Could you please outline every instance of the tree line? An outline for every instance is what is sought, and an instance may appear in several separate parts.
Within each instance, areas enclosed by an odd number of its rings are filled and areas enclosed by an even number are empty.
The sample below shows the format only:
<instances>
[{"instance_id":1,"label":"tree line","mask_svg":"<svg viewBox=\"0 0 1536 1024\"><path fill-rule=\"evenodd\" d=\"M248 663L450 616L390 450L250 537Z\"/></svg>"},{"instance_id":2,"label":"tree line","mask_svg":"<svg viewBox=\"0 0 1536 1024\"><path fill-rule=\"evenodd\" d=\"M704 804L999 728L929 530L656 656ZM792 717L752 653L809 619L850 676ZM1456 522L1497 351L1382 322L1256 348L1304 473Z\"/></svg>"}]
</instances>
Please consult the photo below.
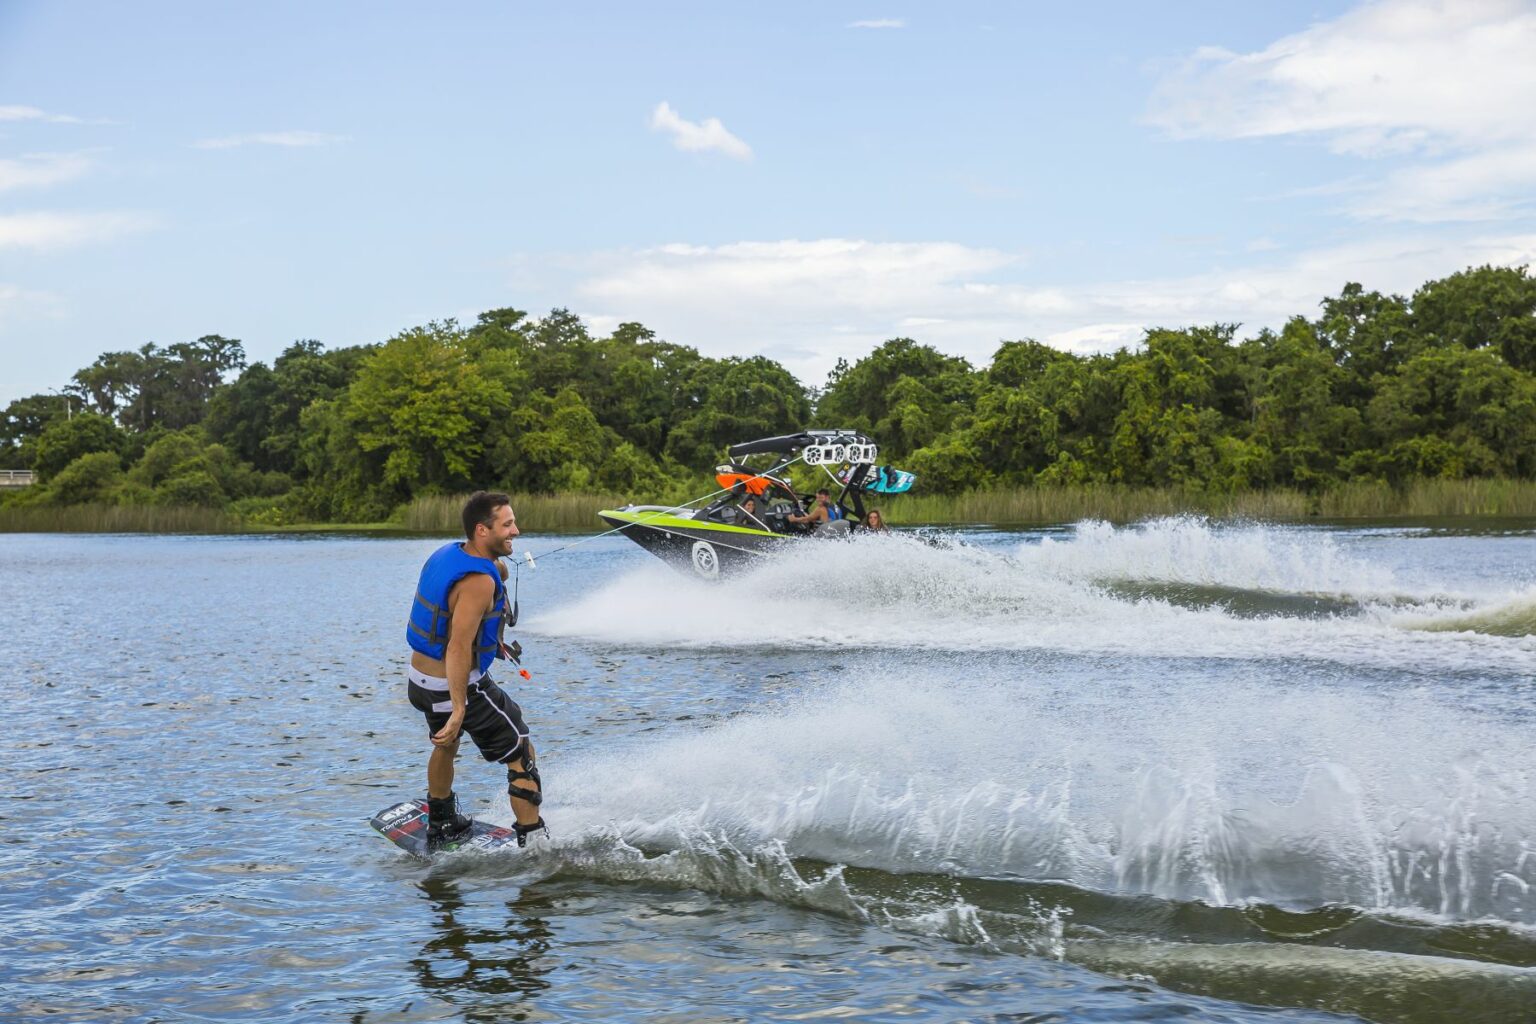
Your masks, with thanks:
<instances>
[{"instance_id":1,"label":"tree line","mask_svg":"<svg viewBox=\"0 0 1536 1024\"><path fill-rule=\"evenodd\" d=\"M1426 478L1536 477L1536 282L1525 269L1484 266L1426 283L1409 297L1367 291L1351 282L1318 313L1240 339L1234 324L1148 330L1139 346L1099 355L1074 355L1031 340L1003 341L984 368L909 338L892 338L852 364L841 360L821 387L808 387L767 357L709 358L630 322L599 338L566 309L537 318L512 308L483 312L472 325L436 321L372 345L330 349L313 340L296 341L271 363L248 363L240 341L219 336L102 355L58 393L18 398L0 416L0 468L31 468L42 485L5 496L6 503L193 505L226 508L261 521L375 521L416 497L495 485L520 493L595 491L652 499L695 492L729 443L816 426L859 428L882 444L882 458L918 473L924 491L949 494L977 488L1114 483L1230 492L1281 487L1316 492L1348 480L1403 484Z\"/></svg>"}]
</instances>

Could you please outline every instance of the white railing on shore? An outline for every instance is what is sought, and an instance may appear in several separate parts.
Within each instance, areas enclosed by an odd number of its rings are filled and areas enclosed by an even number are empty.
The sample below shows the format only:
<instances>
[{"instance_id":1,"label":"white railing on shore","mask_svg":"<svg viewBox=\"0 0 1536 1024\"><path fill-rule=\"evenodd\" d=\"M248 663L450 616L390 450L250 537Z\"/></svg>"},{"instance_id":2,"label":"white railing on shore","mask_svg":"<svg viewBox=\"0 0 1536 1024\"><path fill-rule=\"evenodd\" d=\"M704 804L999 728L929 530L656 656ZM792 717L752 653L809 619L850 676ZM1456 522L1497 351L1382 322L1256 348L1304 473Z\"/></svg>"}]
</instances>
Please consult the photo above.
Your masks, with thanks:
<instances>
[{"instance_id":1,"label":"white railing on shore","mask_svg":"<svg viewBox=\"0 0 1536 1024\"><path fill-rule=\"evenodd\" d=\"M29 470L0 470L0 487L24 487L34 485L34 473Z\"/></svg>"}]
</instances>

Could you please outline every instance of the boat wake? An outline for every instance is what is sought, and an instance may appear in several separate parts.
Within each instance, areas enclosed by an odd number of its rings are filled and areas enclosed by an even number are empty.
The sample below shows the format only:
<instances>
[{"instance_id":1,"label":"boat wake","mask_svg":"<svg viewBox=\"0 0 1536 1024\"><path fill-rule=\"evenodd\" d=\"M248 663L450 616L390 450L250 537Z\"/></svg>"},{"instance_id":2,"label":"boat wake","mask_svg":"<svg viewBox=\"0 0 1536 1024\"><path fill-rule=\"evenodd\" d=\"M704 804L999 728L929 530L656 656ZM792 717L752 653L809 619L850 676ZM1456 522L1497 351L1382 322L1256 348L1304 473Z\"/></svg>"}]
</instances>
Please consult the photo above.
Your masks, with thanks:
<instances>
[{"instance_id":1,"label":"boat wake","mask_svg":"<svg viewBox=\"0 0 1536 1024\"><path fill-rule=\"evenodd\" d=\"M1224 692L1072 694L1038 678L1007 689L948 677L924 681L873 674L829 692L790 701L686 735L649 739L559 767L558 846L535 873L695 889L735 898L757 898L1010 952L1057 957L1094 969L1224 998L1271 990L1279 1003L1361 1013L1382 1021L1434 1020L1448 994L1492 1008L1487 1020L1519 1020L1536 988L1536 809L1527 798L1536 758L1521 730L1421 700L1407 704L1379 695L1298 690L1283 694L1236 682ZM476 865L449 862L442 870L527 871L514 857Z\"/></svg>"},{"instance_id":2,"label":"boat wake","mask_svg":"<svg viewBox=\"0 0 1536 1024\"><path fill-rule=\"evenodd\" d=\"M1520 638L1536 636L1536 587L1506 600L1440 610L1429 614L1410 612L1398 621L1405 628L1434 632L1469 632L1496 636Z\"/></svg>"},{"instance_id":3,"label":"boat wake","mask_svg":"<svg viewBox=\"0 0 1536 1024\"><path fill-rule=\"evenodd\" d=\"M997 547L926 543L899 536L797 547L741 575L711 583L650 564L528 624L537 633L651 647L793 647L951 650L1044 650L1072 654L1241 659L1294 658L1417 667L1435 672L1523 671L1536 649L1536 598L1530 591L1471 594L1425 590L1399 582L1388 567L1371 564L1340 549L1327 533L1258 526L1217 529L1199 520L1171 518L1126 529L1086 522L1067 535ZM638 593L667 595L661 600L636 602Z\"/></svg>"},{"instance_id":4,"label":"boat wake","mask_svg":"<svg viewBox=\"0 0 1536 1024\"><path fill-rule=\"evenodd\" d=\"M1049 956L1206 995L1336 1010L1406 1024L1458 1018L1458 1007L1479 1007L1478 1021L1525 1021L1536 994L1536 748L1529 742L1532 590L1461 591L1404 578L1318 531L1213 527L1197 520L1166 520L1126 529L1088 522L1061 536L988 545L881 537L798 549L742 575L708 585L651 565L530 622L532 630L614 644L733 652L806 650L830 671L743 714L680 734L648 734L545 774L559 785L557 826L566 838L538 870L771 900L1007 951Z\"/></svg>"}]
</instances>

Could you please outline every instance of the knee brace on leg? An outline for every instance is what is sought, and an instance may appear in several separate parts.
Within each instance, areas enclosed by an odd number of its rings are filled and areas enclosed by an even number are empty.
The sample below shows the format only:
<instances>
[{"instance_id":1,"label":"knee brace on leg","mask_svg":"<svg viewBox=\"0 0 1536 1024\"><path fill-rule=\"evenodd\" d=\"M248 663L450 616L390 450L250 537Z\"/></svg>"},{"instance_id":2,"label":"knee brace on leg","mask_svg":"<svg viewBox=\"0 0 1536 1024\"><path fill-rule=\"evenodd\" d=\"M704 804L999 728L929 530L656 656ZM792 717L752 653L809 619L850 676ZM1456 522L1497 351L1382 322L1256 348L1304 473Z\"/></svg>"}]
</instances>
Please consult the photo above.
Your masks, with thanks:
<instances>
[{"instance_id":1,"label":"knee brace on leg","mask_svg":"<svg viewBox=\"0 0 1536 1024\"><path fill-rule=\"evenodd\" d=\"M517 770L508 765L508 791L511 798L525 801L536 808L542 804L542 782L536 765L532 746L525 743L526 750L521 760L525 770ZM517 781L530 781L539 787L539 791L515 785Z\"/></svg>"}]
</instances>

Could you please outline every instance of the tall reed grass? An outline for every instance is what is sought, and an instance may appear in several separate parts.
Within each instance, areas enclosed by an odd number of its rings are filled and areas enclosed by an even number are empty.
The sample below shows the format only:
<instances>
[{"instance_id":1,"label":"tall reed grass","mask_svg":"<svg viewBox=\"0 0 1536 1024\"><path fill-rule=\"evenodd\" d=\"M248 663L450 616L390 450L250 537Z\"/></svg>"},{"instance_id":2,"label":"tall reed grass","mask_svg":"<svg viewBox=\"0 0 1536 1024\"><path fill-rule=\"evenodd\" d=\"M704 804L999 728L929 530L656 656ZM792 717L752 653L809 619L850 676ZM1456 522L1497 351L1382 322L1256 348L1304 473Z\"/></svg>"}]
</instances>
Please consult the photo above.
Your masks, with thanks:
<instances>
[{"instance_id":1,"label":"tall reed grass","mask_svg":"<svg viewBox=\"0 0 1536 1024\"><path fill-rule=\"evenodd\" d=\"M228 533L239 529L239 520L221 510L196 507L176 507L89 504L73 506L0 506L0 532L175 533Z\"/></svg>"},{"instance_id":2,"label":"tall reed grass","mask_svg":"<svg viewBox=\"0 0 1536 1024\"><path fill-rule=\"evenodd\" d=\"M1323 496L1318 515L1346 518L1407 516L1416 517L1536 517L1536 480L1471 479L1466 480L1420 480L1400 490L1381 484L1345 484Z\"/></svg>"},{"instance_id":3,"label":"tall reed grass","mask_svg":"<svg viewBox=\"0 0 1536 1024\"><path fill-rule=\"evenodd\" d=\"M605 527L596 514L598 510L619 507L631 499L611 495L569 493L552 495L512 494L512 504L520 531L532 533L601 531ZM402 527L417 532L458 534L462 532L461 513L467 495L420 496L405 507Z\"/></svg>"},{"instance_id":4,"label":"tall reed grass","mask_svg":"<svg viewBox=\"0 0 1536 1024\"><path fill-rule=\"evenodd\" d=\"M908 495L884 503L891 522L907 525L1006 524L1043 524L1095 518L1119 522L1166 515L1199 514L1222 518L1266 519L1337 518L1536 517L1536 481L1502 480L1425 480L1400 488L1371 483L1349 483L1315 494L1283 489L1222 494L1180 488L1138 488L1104 485L1077 487L1026 487L972 492L959 495Z\"/></svg>"}]
</instances>

